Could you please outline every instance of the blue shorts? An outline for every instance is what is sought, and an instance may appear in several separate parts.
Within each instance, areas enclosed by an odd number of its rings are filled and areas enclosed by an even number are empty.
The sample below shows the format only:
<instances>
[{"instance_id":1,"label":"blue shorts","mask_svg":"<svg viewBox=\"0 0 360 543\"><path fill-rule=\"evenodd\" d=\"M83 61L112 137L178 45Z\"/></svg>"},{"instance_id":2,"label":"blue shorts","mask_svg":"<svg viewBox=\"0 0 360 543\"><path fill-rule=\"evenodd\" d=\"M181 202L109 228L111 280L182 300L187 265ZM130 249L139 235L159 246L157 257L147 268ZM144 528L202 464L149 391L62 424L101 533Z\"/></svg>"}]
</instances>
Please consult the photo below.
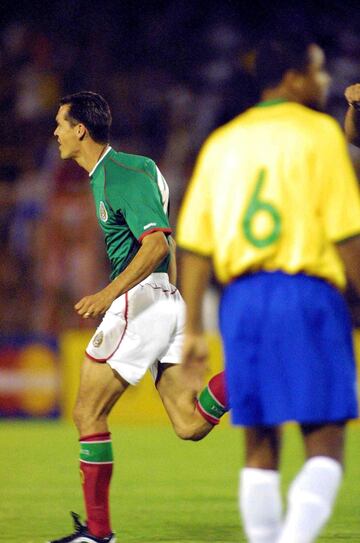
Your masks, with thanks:
<instances>
[{"instance_id":1,"label":"blue shorts","mask_svg":"<svg viewBox=\"0 0 360 543\"><path fill-rule=\"evenodd\" d=\"M235 425L277 425L289 420L312 424L346 420L357 417L356 372L350 317L344 298L334 287L322 280L302 274L290 275L280 272L260 272L240 277L225 288L220 305L220 325L224 348L227 383L232 420Z\"/></svg>"}]
</instances>

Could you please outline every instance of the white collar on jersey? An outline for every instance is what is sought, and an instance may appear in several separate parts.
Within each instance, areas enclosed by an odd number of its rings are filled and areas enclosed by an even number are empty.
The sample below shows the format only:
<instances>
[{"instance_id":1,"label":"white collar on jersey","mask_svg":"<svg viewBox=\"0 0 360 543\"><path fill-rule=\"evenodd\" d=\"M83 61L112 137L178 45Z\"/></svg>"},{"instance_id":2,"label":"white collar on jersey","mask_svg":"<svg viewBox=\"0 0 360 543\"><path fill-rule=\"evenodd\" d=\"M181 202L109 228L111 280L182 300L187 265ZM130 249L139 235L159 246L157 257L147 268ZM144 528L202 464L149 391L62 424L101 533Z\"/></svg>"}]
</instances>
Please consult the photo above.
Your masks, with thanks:
<instances>
[{"instance_id":1,"label":"white collar on jersey","mask_svg":"<svg viewBox=\"0 0 360 543\"><path fill-rule=\"evenodd\" d=\"M107 149L97 162L89 174L89 177L91 177L99 164L106 156L111 150L113 148L109 145Z\"/></svg>"}]
</instances>

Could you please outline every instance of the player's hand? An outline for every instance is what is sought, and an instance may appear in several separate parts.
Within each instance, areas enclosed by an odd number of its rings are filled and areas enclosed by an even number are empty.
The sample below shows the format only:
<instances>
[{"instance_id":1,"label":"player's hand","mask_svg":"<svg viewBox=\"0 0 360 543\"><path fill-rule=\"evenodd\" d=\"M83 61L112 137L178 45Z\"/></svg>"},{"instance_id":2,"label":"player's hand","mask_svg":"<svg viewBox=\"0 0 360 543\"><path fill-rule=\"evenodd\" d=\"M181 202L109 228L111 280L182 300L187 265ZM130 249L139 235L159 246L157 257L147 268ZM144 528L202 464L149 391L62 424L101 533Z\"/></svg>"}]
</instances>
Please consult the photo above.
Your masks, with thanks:
<instances>
[{"instance_id":1,"label":"player's hand","mask_svg":"<svg viewBox=\"0 0 360 543\"><path fill-rule=\"evenodd\" d=\"M209 353L208 343L204 334L185 334L183 347L182 354L182 362L184 367L188 367L194 364L201 364L206 367Z\"/></svg>"},{"instance_id":2,"label":"player's hand","mask_svg":"<svg viewBox=\"0 0 360 543\"><path fill-rule=\"evenodd\" d=\"M346 88L345 93L345 97L349 104L349 105L353 105L355 103L360 103L360 83L358 83L350 86Z\"/></svg>"},{"instance_id":3,"label":"player's hand","mask_svg":"<svg viewBox=\"0 0 360 543\"><path fill-rule=\"evenodd\" d=\"M207 340L204 334L185 334L182 355L182 362L181 366L183 371L184 378L189 382L189 386L195 386L195 388L200 389L203 385L206 374L208 371L208 360L209 350Z\"/></svg>"},{"instance_id":4,"label":"player's hand","mask_svg":"<svg viewBox=\"0 0 360 543\"><path fill-rule=\"evenodd\" d=\"M115 297L108 288L106 288L93 295L86 296L79 301L74 307L77 313L81 316L86 319L90 318L94 318L100 315L105 313L112 303L114 301Z\"/></svg>"}]
</instances>

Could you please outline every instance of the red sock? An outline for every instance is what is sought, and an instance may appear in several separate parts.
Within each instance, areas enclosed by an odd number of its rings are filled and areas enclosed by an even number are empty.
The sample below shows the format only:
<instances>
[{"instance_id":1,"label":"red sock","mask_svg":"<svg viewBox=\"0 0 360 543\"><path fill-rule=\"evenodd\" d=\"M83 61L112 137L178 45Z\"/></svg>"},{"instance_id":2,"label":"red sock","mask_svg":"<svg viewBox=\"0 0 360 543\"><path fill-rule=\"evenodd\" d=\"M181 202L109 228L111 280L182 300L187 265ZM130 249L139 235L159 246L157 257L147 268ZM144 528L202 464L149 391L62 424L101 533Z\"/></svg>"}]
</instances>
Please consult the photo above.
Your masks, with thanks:
<instances>
[{"instance_id":1,"label":"red sock","mask_svg":"<svg viewBox=\"0 0 360 543\"><path fill-rule=\"evenodd\" d=\"M196 406L201 415L209 422L214 425L219 424L221 417L229 410L225 382L225 376L224 371L211 378L209 382L199 395Z\"/></svg>"},{"instance_id":2,"label":"red sock","mask_svg":"<svg viewBox=\"0 0 360 543\"><path fill-rule=\"evenodd\" d=\"M81 437L79 441L81 446L80 459L80 469L82 480L83 491L87 517L87 527L90 533L97 537L106 537L112 532L110 523L109 502L109 489L113 466L112 447L111 443L110 432Z\"/></svg>"},{"instance_id":3,"label":"red sock","mask_svg":"<svg viewBox=\"0 0 360 543\"><path fill-rule=\"evenodd\" d=\"M228 410L228 400L226 388L225 377L225 373L226 372L222 371L211 378L208 384L208 387L213 395L216 399L224 408L224 409Z\"/></svg>"}]
</instances>

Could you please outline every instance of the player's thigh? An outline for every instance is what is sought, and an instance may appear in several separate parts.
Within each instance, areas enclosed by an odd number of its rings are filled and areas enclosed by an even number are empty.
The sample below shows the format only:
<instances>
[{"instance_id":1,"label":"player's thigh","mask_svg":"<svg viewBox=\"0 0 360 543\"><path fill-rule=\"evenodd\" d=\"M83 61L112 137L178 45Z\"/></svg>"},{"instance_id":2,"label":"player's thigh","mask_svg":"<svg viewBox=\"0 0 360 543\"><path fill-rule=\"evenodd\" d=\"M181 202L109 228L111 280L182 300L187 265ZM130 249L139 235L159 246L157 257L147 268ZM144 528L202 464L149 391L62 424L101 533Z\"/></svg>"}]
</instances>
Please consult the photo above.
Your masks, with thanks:
<instances>
[{"instance_id":1,"label":"player's thigh","mask_svg":"<svg viewBox=\"0 0 360 543\"><path fill-rule=\"evenodd\" d=\"M341 463L343 462L344 443L345 439L346 423L347 422L341 421L339 422L313 425L315 424L305 424L301 425L301 429L304 440L306 455L308 459L315 456L328 456L336 460Z\"/></svg>"},{"instance_id":2,"label":"player's thigh","mask_svg":"<svg viewBox=\"0 0 360 543\"><path fill-rule=\"evenodd\" d=\"M114 301L89 344L86 351L89 357L99 362L106 361L124 380L132 385L137 385L149 368L156 379L157 360L166 363L178 363L180 354L177 358L177 298L176 293L166 289L166 274L154 274L154 283L146 283L138 285L122 297Z\"/></svg>"},{"instance_id":3,"label":"player's thigh","mask_svg":"<svg viewBox=\"0 0 360 543\"><path fill-rule=\"evenodd\" d=\"M277 470L279 465L281 442L281 428L274 426L252 426L244 428L245 438L245 466L255 468Z\"/></svg>"},{"instance_id":4,"label":"player's thigh","mask_svg":"<svg viewBox=\"0 0 360 543\"><path fill-rule=\"evenodd\" d=\"M89 416L98 416L107 415L113 406L127 388L129 384L123 379L106 363L99 363L92 361L85 357L81 370L80 378L80 382L74 415L74 417Z\"/></svg>"}]
</instances>

